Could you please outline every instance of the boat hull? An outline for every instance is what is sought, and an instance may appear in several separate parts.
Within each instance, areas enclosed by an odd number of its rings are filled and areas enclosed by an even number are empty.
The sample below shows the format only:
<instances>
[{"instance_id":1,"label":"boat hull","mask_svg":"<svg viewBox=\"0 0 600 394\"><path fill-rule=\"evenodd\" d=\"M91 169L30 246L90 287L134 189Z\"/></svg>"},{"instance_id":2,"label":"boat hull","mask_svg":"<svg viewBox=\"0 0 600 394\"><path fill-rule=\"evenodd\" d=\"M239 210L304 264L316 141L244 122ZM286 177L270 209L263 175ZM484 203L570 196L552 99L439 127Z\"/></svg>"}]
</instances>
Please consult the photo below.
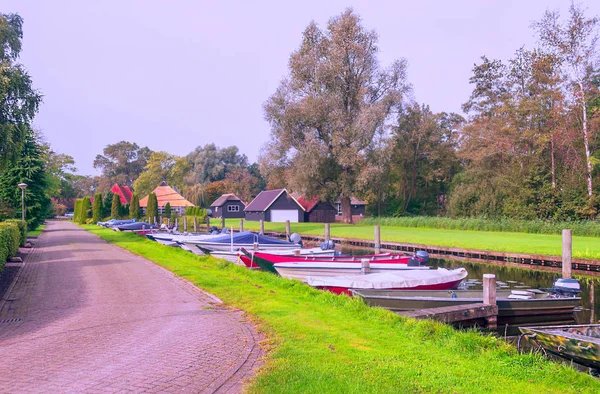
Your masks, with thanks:
<instances>
[{"instance_id":1,"label":"boat hull","mask_svg":"<svg viewBox=\"0 0 600 394\"><path fill-rule=\"evenodd\" d=\"M391 290L416 291L423 290L449 290L457 287L461 283L463 279L456 280L447 282L428 285L421 285L413 287L394 288L388 289ZM353 297L353 289L345 287L329 286L316 286L316 288L329 291L336 294L345 294Z\"/></svg>"},{"instance_id":2,"label":"boat hull","mask_svg":"<svg viewBox=\"0 0 600 394\"><path fill-rule=\"evenodd\" d=\"M278 263L274 265L275 270L280 276L291 279L296 279L305 282L307 277L312 276L322 276L329 277L353 275L361 274L361 263L334 262L334 263L329 262L315 266L316 263L312 262L300 263L295 262L291 263ZM408 266L407 264L393 263L375 263L370 265L370 273L397 272L408 270L429 270L429 267L423 266Z\"/></svg>"}]
</instances>

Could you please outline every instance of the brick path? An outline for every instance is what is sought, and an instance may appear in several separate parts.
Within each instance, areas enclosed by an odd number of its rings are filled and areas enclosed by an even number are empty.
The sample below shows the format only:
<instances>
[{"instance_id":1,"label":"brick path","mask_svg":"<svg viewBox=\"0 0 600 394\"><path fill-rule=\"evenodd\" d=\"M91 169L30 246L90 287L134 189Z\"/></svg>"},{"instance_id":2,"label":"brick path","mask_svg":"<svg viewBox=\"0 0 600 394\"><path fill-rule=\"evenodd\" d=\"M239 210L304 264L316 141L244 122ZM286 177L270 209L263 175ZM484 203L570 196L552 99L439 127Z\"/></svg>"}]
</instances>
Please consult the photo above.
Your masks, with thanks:
<instances>
[{"instance_id":1,"label":"brick path","mask_svg":"<svg viewBox=\"0 0 600 394\"><path fill-rule=\"evenodd\" d=\"M259 363L260 352L257 333L240 312L221 306L218 300L152 263L110 244L68 222L54 221L49 223L28 257L0 313L0 392L12 393L21 392L171 392L233 393L241 391L243 381L251 376Z\"/></svg>"}]
</instances>

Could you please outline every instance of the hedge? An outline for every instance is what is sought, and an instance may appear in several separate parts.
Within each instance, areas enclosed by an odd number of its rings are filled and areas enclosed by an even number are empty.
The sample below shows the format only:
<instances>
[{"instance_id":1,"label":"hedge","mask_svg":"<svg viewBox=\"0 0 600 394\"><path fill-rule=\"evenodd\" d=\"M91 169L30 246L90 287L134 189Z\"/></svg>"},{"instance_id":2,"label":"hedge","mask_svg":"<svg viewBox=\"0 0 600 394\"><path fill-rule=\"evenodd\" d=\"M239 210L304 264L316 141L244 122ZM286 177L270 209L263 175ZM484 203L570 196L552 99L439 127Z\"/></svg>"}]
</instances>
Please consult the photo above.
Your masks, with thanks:
<instances>
[{"instance_id":1,"label":"hedge","mask_svg":"<svg viewBox=\"0 0 600 394\"><path fill-rule=\"evenodd\" d=\"M0 223L0 272L4 269L5 263L8 259L13 257L18 251L20 245L24 243L24 239L26 239L26 233L23 233L22 229L25 224L18 224L21 221L12 220Z\"/></svg>"}]
</instances>

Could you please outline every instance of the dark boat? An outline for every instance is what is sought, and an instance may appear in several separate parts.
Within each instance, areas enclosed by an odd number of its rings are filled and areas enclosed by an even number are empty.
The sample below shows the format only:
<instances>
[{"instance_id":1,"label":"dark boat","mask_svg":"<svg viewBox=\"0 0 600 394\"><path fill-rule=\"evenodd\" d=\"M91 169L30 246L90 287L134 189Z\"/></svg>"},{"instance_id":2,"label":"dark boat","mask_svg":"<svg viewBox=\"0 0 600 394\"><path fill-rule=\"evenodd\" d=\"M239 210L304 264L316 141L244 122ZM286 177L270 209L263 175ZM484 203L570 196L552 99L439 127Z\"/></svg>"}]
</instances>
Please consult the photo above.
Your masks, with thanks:
<instances>
[{"instance_id":1,"label":"dark boat","mask_svg":"<svg viewBox=\"0 0 600 394\"><path fill-rule=\"evenodd\" d=\"M113 227L114 231L131 232L135 232L139 234L145 234L153 230L158 228L158 227L149 223L143 222L136 222L134 223L126 224Z\"/></svg>"},{"instance_id":2,"label":"dark boat","mask_svg":"<svg viewBox=\"0 0 600 394\"><path fill-rule=\"evenodd\" d=\"M588 367L600 370L600 324L592 324L588 325L543 326L539 327L519 327L519 329L525 337L541 346L547 351L555 355Z\"/></svg>"},{"instance_id":3,"label":"dark boat","mask_svg":"<svg viewBox=\"0 0 600 394\"><path fill-rule=\"evenodd\" d=\"M513 335L518 334L518 327L529 325L567 324L575 322L574 314L575 308L581 305L581 298L573 296L556 296L540 290L497 290L498 315L497 320L498 332ZM483 303L483 295L481 290L420 291L352 290L353 294L362 298L369 305L383 308L398 312L479 303ZM475 325L484 325L484 321L467 321L460 324L464 326Z\"/></svg>"},{"instance_id":4,"label":"dark boat","mask_svg":"<svg viewBox=\"0 0 600 394\"><path fill-rule=\"evenodd\" d=\"M290 250L302 248L301 244L268 237L247 231L233 234L229 234L215 237L206 240L202 240L193 242L198 249L202 250L205 254L209 254L213 251L236 251L242 248L252 249L256 243L260 249L288 249Z\"/></svg>"}]
</instances>

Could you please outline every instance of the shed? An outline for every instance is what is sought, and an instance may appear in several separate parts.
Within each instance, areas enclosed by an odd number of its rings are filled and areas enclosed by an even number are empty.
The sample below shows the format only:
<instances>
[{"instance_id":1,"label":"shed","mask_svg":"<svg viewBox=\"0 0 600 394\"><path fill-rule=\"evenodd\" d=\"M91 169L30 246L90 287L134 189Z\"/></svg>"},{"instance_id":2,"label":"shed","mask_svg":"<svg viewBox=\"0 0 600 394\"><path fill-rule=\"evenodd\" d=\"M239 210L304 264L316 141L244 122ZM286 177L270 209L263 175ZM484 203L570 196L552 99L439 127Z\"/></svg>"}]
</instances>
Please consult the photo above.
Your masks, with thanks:
<instances>
[{"instance_id":1,"label":"shed","mask_svg":"<svg viewBox=\"0 0 600 394\"><path fill-rule=\"evenodd\" d=\"M354 221L362 219L365 215L367 202L360 200L353 196L351 199L351 213ZM342 210L341 201L338 199L334 204L336 211L336 220L341 220Z\"/></svg>"},{"instance_id":2,"label":"shed","mask_svg":"<svg viewBox=\"0 0 600 394\"><path fill-rule=\"evenodd\" d=\"M242 200L234 194L230 193L231 194L223 194L212 203L210 207L211 207L213 213L213 217L218 218L245 218L244 210L246 206Z\"/></svg>"},{"instance_id":3,"label":"shed","mask_svg":"<svg viewBox=\"0 0 600 394\"><path fill-rule=\"evenodd\" d=\"M164 181L152 192L156 194L159 209L159 213L163 214L166 203L169 202L172 211L177 211L180 215L184 215L187 207L193 207L194 205L182 196ZM149 196L144 196L139 202L141 208L145 211L147 207Z\"/></svg>"},{"instance_id":4,"label":"shed","mask_svg":"<svg viewBox=\"0 0 600 394\"><path fill-rule=\"evenodd\" d=\"M244 210L246 220L251 221L263 220L269 222L284 222L288 220L291 222L305 222L304 211L304 207L293 197L288 193L286 189L277 189L275 190L261 191L251 203Z\"/></svg>"},{"instance_id":5,"label":"shed","mask_svg":"<svg viewBox=\"0 0 600 394\"><path fill-rule=\"evenodd\" d=\"M305 222L327 223L331 223L335 222L335 218L337 211L331 203L325 201L321 201L318 197L308 199L296 193L292 193L292 195L303 207L305 211L304 216Z\"/></svg>"}]
</instances>

